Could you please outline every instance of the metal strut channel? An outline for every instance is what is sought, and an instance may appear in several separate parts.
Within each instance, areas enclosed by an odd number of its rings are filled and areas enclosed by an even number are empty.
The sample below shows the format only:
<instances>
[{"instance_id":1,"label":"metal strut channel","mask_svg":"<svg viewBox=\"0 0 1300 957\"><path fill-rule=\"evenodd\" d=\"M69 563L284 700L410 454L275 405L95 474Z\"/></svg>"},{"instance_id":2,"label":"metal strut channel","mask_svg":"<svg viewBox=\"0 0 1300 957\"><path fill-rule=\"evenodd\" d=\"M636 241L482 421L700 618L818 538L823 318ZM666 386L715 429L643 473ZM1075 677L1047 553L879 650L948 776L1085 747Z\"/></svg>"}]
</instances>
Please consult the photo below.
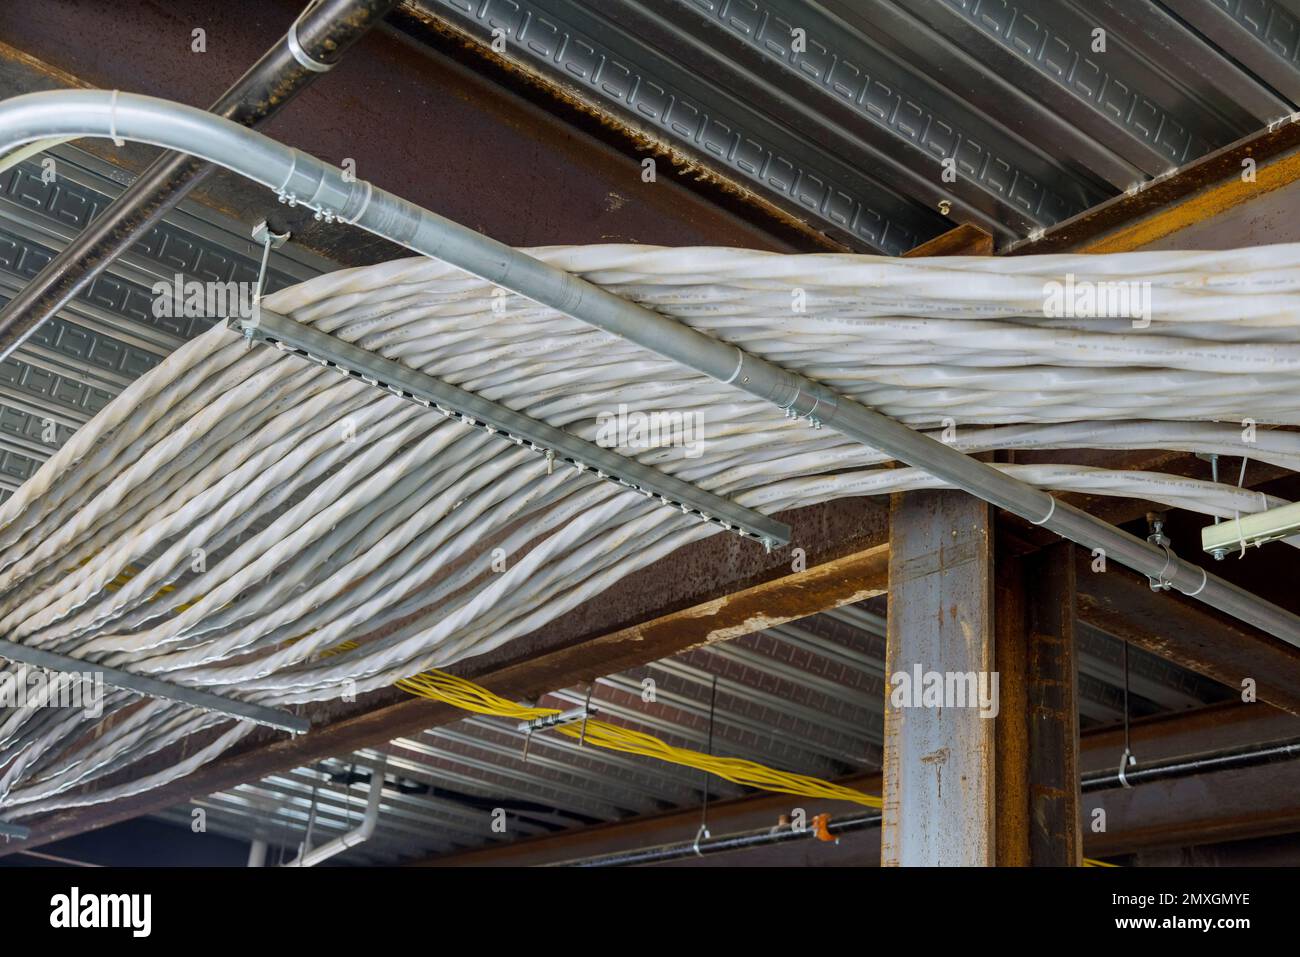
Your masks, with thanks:
<instances>
[{"instance_id":1,"label":"metal strut channel","mask_svg":"<svg viewBox=\"0 0 1300 957\"><path fill-rule=\"evenodd\" d=\"M0 657L16 662L62 672L93 673L101 675L105 684L151 697L172 700L192 707L225 715L232 718L251 720L258 724L295 733L306 733L310 728L310 719L282 710L269 708L182 686L88 661L0 639Z\"/></svg>"},{"instance_id":2,"label":"metal strut channel","mask_svg":"<svg viewBox=\"0 0 1300 957\"><path fill-rule=\"evenodd\" d=\"M264 342L327 366L474 427L478 427L561 462L636 491L740 535L757 540L769 548L790 542L789 526L625 456L350 343L262 307L255 317L232 317L227 325L250 340Z\"/></svg>"}]
</instances>

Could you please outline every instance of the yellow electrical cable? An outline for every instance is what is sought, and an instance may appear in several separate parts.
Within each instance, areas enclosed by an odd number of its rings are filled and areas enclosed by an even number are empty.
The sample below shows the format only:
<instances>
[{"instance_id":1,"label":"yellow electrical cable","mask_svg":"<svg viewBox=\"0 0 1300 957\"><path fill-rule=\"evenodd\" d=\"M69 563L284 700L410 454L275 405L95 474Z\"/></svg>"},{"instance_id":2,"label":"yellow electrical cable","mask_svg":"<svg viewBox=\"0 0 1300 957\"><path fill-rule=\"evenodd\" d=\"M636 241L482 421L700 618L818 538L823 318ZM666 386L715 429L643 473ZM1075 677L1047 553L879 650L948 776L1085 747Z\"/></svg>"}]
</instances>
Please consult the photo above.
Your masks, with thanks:
<instances>
[{"instance_id":1,"label":"yellow electrical cable","mask_svg":"<svg viewBox=\"0 0 1300 957\"><path fill-rule=\"evenodd\" d=\"M781 771L744 759L721 757L670 745L658 737L589 717L579 725L567 724L548 729L606 749L645 756L704 771L737 784L776 792L830 800L840 800L878 809L882 807L882 798L814 777ZM475 713L524 721L563 713L557 709L523 706L502 697L470 681L435 669L397 681L396 687L410 694L441 702ZM129 565L107 588L113 590L123 587L137 572ZM326 657L359 647L350 639L324 651ZM1116 865L1084 857L1083 866L1112 867ZM151 601L173 591L175 586L163 585Z\"/></svg>"},{"instance_id":2,"label":"yellow electrical cable","mask_svg":"<svg viewBox=\"0 0 1300 957\"><path fill-rule=\"evenodd\" d=\"M881 798L810 776L784 772L742 759L715 756L670 745L657 737L594 718L589 718L580 724L564 724L550 730L611 750L641 755L701 770L740 785L809 797L845 801L879 809L882 805ZM530 720L562 713L558 709L528 707L509 701L468 680L435 670L398 681L397 687L411 694L446 703L471 712L520 720Z\"/></svg>"},{"instance_id":3,"label":"yellow electrical cable","mask_svg":"<svg viewBox=\"0 0 1300 957\"><path fill-rule=\"evenodd\" d=\"M720 757L670 745L657 737L589 717L581 724L567 724L548 729L607 749L646 756L705 771L735 783L760 789L809 797L845 801L878 809L882 807L881 798L814 777L783 772L743 759ZM451 705L475 713L524 721L560 714L559 709L530 707L510 701L466 679L435 669L396 682L396 687L411 694ZM1113 867L1117 865L1084 857L1082 866ZM357 646L349 640L325 653L334 654Z\"/></svg>"},{"instance_id":4,"label":"yellow electrical cable","mask_svg":"<svg viewBox=\"0 0 1300 957\"><path fill-rule=\"evenodd\" d=\"M817 798L846 801L878 809L882 807L881 798L813 777L782 772L747 760L714 756L670 745L657 737L589 717L583 724L564 724L548 729L608 749L646 756L702 770L738 784L773 791ZM446 703L468 711L519 720L529 720L562 713L558 709L529 707L515 703L465 679L435 669L397 682L397 687L411 694ZM1084 857L1083 867L1115 867L1116 865Z\"/></svg>"}]
</instances>

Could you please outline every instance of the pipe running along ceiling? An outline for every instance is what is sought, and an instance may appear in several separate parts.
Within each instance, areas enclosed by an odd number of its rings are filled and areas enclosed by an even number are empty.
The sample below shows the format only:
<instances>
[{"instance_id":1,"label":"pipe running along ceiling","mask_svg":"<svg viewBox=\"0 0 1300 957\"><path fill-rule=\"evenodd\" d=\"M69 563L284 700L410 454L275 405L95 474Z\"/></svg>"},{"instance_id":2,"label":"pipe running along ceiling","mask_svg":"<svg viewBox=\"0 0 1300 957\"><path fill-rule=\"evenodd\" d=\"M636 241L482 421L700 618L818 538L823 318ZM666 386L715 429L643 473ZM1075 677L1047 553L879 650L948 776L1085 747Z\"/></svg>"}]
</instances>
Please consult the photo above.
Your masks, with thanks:
<instances>
[{"instance_id":1,"label":"pipe running along ceiling","mask_svg":"<svg viewBox=\"0 0 1300 957\"><path fill-rule=\"evenodd\" d=\"M639 568L717 529L571 468L552 472L537 454L285 353L254 347L220 325L177 350L88 424L0 509L0 631L17 641L277 707L374 689L487 650L532 631ZM1244 443L1240 418L1290 425L1285 371L1300 355L1280 319L1293 304L1297 245L1231 253L1017 259L886 260L856 256L784 256L738 250L612 246L534 250L540 258L926 429L953 418L958 449L1121 447L1189 449L1251 456L1293 469L1300 463L1300 433L1264 429ZM605 333L432 260L410 259L322 276L270 296L267 307L596 442L602 414L627 408L699 414L705 429L698 457L679 445L633 452L639 460L767 514L838 497L938 486L937 481L831 431L780 418L765 404ZM60 752L82 721L17 713L2 728L6 756L24 752L2 780L11 817L61 806L71 788L221 719L150 701L69 763ZM1135 496L1225 517L1278 504L1260 493L1177 476L1046 465L1002 467L1042 488ZM1043 284L1068 271L1090 280L1141 274L1153 283L1154 327L1140 335L1115 322L1025 323L1041 304ZM363 629L389 633L354 650L321 656ZM804 290L807 312L791 313L791 288ZM244 728L236 724L218 743L228 747Z\"/></svg>"},{"instance_id":2,"label":"pipe running along ceiling","mask_svg":"<svg viewBox=\"0 0 1300 957\"><path fill-rule=\"evenodd\" d=\"M221 325L179 348L83 428L0 508L0 634L11 640L275 707L368 691L491 649L542 626L641 567L719 529L574 469L550 470L539 455L296 357L246 343ZM1300 426L1288 388L1300 355L1296 326L1299 245L1227 252L913 260L841 255L785 256L741 250L602 246L532 250L538 258L946 440L962 453L1015 448L1159 448L1247 456L1294 470L1300 462L1300 434L1262 428L1246 442L1240 422ZM437 261L419 258L326 275L269 296L266 307L595 442L601 417L620 408L699 414L705 427L702 446L619 451L764 514L841 497L941 486L938 480L829 430L778 417L767 404L624 340ZM96 737L79 713L17 708L0 725L0 800L8 819L142 791L190 771L236 743L253 725L240 721L170 768L84 796L69 793L226 719L175 704L111 692ZM1138 497L1223 517L1281 504L1252 490L1174 476L1060 465L1002 465L1001 470L1040 488ZM1128 319L1043 318L1045 288L1070 276L1077 282L1149 282L1151 327L1136 329ZM337 646L363 632L379 636L341 652Z\"/></svg>"}]
</instances>

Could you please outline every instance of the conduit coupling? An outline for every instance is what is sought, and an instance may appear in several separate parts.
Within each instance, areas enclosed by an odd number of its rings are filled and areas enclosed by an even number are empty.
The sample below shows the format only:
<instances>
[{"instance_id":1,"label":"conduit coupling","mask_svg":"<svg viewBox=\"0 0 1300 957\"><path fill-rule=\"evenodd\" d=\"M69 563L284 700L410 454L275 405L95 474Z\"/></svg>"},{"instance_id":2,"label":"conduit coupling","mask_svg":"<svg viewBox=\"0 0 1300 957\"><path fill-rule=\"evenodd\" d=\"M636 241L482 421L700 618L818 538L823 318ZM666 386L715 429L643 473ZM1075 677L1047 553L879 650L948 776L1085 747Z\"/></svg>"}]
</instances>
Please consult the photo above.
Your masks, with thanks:
<instances>
[{"instance_id":1,"label":"conduit coupling","mask_svg":"<svg viewBox=\"0 0 1300 957\"><path fill-rule=\"evenodd\" d=\"M722 380L770 402L783 409L789 418L808 419L815 427L833 423L839 403L838 395L826 387L753 356L737 348L737 357L735 369L731 376Z\"/></svg>"},{"instance_id":2,"label":"conduit coupling","mask_svg":"<svg viewBox=\"0 0 1300 957\"><path fill-rule=\"evenodd\" d=\"M0 153L35 140L61 136L116 136L189 153L235 171L327 216L336 216L414 251L444 261L510 291L602 329L804 417L809 416L847 436L1094 551L1153 579L1158 576L1180 591L1300 648L1300 617L1167 554L1155 546L869 408L608 291L459 224L344 175L341 170L211 114L167 101L136 95L78 90L27 94L0 103Z\"/></svg>"}]
</instances>

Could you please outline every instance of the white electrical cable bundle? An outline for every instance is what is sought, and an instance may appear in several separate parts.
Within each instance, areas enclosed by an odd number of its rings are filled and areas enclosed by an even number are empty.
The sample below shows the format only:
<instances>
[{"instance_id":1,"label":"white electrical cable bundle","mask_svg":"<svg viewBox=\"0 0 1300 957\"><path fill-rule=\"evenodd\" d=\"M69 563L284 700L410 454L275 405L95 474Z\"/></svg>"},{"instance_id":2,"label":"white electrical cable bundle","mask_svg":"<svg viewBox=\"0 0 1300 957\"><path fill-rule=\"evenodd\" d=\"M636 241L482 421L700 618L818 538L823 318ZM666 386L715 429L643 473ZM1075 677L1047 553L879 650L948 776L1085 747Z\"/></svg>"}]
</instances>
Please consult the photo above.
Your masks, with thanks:
<instances>
[{"instance_id":1,"label":"white electrical cable bundle","mask_svg":"<svg viewBox=\"0 0 1300 957\"><path fill-rule=\"evenodd\" d=\"M274 349L251 347L221 326L184 345L102 410L0 508L0 634L16 641L276 707L364 691L486 651L542 626L646 564L716 530L637 494L547 463L531 452ZM1247 457L1300 468L1300 433L1253 426L1300 425L1289 383L1300 363L1300 245L1211 253L1145 253L1120 256L913 260L852 256L783 256L739 250L601 246L536 250L539 257L828 385L966 450L1070 448L1169 449ZM941 486L833 432L782 419L771 407L662 358L432 260L414 259L330 274L268 297L269 308L595 441L602 413L669 411L701 416L703 447L617 450L765 514L845 496ZM115 693L93 741L84 721L28 711L0 722L0 791L0 817L14 817L133 793L187 773L248 733L201 712ZM1001 466L1022 480L1051 489L1136 497L1223 517L1279 505L1257 492L1178 476L1038 464ZM1114 318L1043 318L1044 289L1068 276L1070 282L1149 282L1150 325ZM184 762L136 781L121 773L135 761L199 731L206 734ZM380 636L342 654L321 653L371 632ZM70 792L110 775L111 785L89 796Z\"/></svg>"}]
</instances>

